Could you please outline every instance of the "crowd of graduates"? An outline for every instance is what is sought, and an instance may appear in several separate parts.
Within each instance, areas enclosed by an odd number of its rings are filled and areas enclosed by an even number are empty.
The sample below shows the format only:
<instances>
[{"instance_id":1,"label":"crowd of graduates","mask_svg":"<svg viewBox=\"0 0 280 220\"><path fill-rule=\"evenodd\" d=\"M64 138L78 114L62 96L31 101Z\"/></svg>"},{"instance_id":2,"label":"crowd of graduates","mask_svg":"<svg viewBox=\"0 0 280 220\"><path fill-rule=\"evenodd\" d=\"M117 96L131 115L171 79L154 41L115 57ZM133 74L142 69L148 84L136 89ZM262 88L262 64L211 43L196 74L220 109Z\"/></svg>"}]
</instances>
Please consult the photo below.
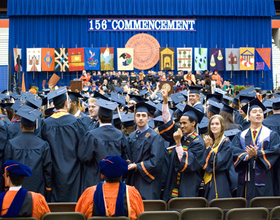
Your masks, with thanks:
<instances>
[{"instance_id":1,"label":"crowd of graduates","mask_svg":"<svg viewBox=\"0 0 280 220\"><path fill-rule=\"evenodd\" d=\"M136 188L143 200L160 199L167 201L175 197L192 197L203 196L210 201L215 198L244 197L249 200L257 196L280 196L280 190L280 144L280 98L277 92L263 91L251 87L236 94L228 80L225 84L218 73L187 73L179 72L174 76L172 72L166 73L149 71L146 77L143 72L135 74L109 72L90 75L84 72L82 78L84 85L82 92L70 91L66 87L46 89L35 94L29 92L11 93L4 91L0 96L1 105L0 136L0 174L5 173L3 163L9 159L29 166L34 174L24 179L22 186L29 191L40 193L50 202L77 202L85 190L103 181L103 176L100 171L99 162L109 156L119 156L127 161L128 172L123 175L122 181ZM167 90L159 88L159 81L173 81L174 93L169 95ZM5 178L1 174L0 185L1 192L8 188ZM211 80L216 82L216 89L211 89Z\"/></svg>"}]
</instances>

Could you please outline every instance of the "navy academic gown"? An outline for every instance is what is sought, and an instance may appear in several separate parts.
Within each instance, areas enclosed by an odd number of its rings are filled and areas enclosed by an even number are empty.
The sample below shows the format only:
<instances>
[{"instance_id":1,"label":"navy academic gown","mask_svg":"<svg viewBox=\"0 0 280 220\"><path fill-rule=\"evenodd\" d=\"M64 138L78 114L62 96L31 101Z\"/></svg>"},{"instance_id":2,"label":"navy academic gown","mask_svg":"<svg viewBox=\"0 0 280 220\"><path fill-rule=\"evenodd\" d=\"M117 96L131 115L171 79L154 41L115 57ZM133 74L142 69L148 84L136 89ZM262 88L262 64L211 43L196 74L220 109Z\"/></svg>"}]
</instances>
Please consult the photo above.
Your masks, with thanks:
<instances>
[{"instance_id":1,"label":"navy academic gown","mask_svg":"<svg viewBox=\"0 0 280 220\"><path fill-rule=\"evenodd\" d=\"M205 187L205 198L209 201L216 198L215 182L216 182L217 194L218 198L229 198L231 197L230 180L229 171L233 164L232 159L232 153L231 142L226 138L224 142L222 142L218 149L217 156L216 154L215 161L215 181L214 180L213 170L214 170L213 166L214 164L214 156L215 154L210 147L206 151L206 163L203 168L207 173L212 173L212 177L211 181L206 184Z\"/></svg>"},{"instance_id":2,"label":"navy academic gown","mask_svg":"<svg viewBox=\"0 0 280 220\"><path fill-rule=\"evenodd\" d=\"M52 200L54 202L76 202L81 194L82 193L83 177L82 175L83 171L83 167L77 156L77 153L79 141L83 136L85 132L83 124L80 119L70 114L65 115L60 117L56 119L53 116L57 114L56 113L44 120L42 127L42 136L44 140L48 141L50 146L53 163Z\"/></svg>"},{"instance_id":3,"label":"navy academic gown","mask_svg":"<svg viewBox=\"0 0 280 220\"><path fill-rule=\"evenodd\" d=\"M35 136L33 132L24 132L8 142L5 148L5 160L10 159L17 161L26 165L30 167L33 173L30 177L24 178L23 187L29 191L40 193L44 196L46 188L49 188L48 192L52 186L51 181L52 183L52 164L50 148L48 142L43 140L39 137Z\"/></svg>"},{"instance_id":4,"label":"navy academic gown","mask_svg":"<svg viewBox=\"0 0 280 220\"><path fill-rule=\"evenodd\" d=\"M261 134L258 143L258 150L257 159L253 158L245 162L244 160L247 154L245 150L244 146L249 146L251 143L251 134L250 129L243 131L238 133L234 138L232 142L233 150L233 160L235 169L238 174L238 180L237 197L245 197L245 195L249 202L252 198L262 196L274 196L274 190L276 179L273 174L273 169L271 169L273 165L279 156L279 147L280 139L277 133L273 131L270 131L270 135L263 140L265 141L261 141ZM241 141L243 141L244 145L242 147ZM265 126L263 126L262 129L267 128ZM261 149L263 145L263 151ZM244 135L244 138L241 136Z\"/></svg>"},{"instance_id":5,"label":"navy academic gown","mask_svg":"<svg viewBox=\"0 0 280 220\"><path fill-rule=\"evenodd\" d=\"M275 114L269 117L264 119L263 121L263 125L267 127L273 131L277 132L280 137L280 114Z\"/></svg>"},{"instance_id":6,"label":"navy academic gown","mask_svg":"<svg viewBox=\"0 0 280 220\"><path fill-rule=\"evenodd\" d=\"M127 184L134 186L139 192L143 200L149 200L160 199L161 193L162 183L164 171L164 166L166 151L164 141L160 135L150 128L136 137L136 131L131 133L128 138L128 156L131 162L137 164L137 170L129 171L127 178Z\"/></svg>"},{"instance_id":7,"label":"navy academic gown","mask_svg":"<svg viewBox=\"0 0 280 220\"><path fill-rule=\"evenodd\" d=\"M92 121L91 118L82 112L80 112L80 116L79 117L81 121L82 121L85 126L86 131L88 131Z\"/></svg>"},{"instance_id":8,"label":"navy academic gown","mask_svg":"<svg viewBox=\"0 0 280 220\"><path fill-rule=\"evenodd\" d=\"M263 124L263 125L267 127L273 131L275 131L280 137L280 114L275 114L269 117L264 119ZM276 196L280 196L280 158L279 156L273 167L275 176L276 176L277 180L275 186L275 194Z\"/></svg>"},{"instance_id":9,"label":"navy academic gown","mask_svg":"<svg viewBox=\"0 0 280 220\"><path fill-rule=\"evenodd\" d=\"M251 125L250 121L247 121L247 119L243 119L240 124L239 124L242 130L243 131L249 128Z\"/></svg>"},{"instance_id":10,"label":"navy academic gown","mask_svg":"<svg viewBox=\"0 0 280 220\"><path fill-rule=\"evenodd\" d=\"M178 197L197 197L202 179L201 170L205 163L205 151L204 142L202 138L198 135L194 140L190 142L187 152L184 152L181 162L179 161L175 147L170 151L169 160L169 168L167 176L166 185L163 195L162 199L166 201L170 200L172 197L172 191L174 187L174 182L177 177L177 172L181 172L181 178L178 191ZM159 131L162 136L165 140L170 142L170 146L175 144L173 137L173 134L178 128L174 121L170 120L169 122L159 127ZM186 145L184 138L181 139L182 146Z\"/></svg>"},{"instance_id":11,"label":"navy academic gown","mask_svg":"<svg viewBox=\"0 0 280 220\"><path fill-rule=\"evenodd\" d=\"M122 132L111 125L106 125L87 132L84 137L80 140L79 147L77 150L77 155L80 161L86 166L85 175L85 182L84 189L91 186L95 185L99 182L102 181L101 174L99 171L98 162L108 156L118 155L122 157L123 159L127 160L127 152L126 154L127 142L125 136Z\"/></svg>"},{"instance_id":12,"label":"navy academic gown","mask_svg":"<svg viewBox=\"0 0 280 220\"><path fill-rule=\"evenodd\" d=\"M2 164L5 162L4 157L4 149L6 144L8 140L8 127L4 121L2 120L0 120L0 193L4 191L4 180L2 175L3 173L3 169Z\"/></svg>"},{"instance_id":13,"label":"navy academic gown","mask_svg":"<svg viewBox=\"0 0 280 220\"><path fill-rule=\"evenodd\" d=\"M243 116L238 112L240 111L234 111L234 121L236 124L240 124L243 120Z\"/></svg>"}]
</instances>

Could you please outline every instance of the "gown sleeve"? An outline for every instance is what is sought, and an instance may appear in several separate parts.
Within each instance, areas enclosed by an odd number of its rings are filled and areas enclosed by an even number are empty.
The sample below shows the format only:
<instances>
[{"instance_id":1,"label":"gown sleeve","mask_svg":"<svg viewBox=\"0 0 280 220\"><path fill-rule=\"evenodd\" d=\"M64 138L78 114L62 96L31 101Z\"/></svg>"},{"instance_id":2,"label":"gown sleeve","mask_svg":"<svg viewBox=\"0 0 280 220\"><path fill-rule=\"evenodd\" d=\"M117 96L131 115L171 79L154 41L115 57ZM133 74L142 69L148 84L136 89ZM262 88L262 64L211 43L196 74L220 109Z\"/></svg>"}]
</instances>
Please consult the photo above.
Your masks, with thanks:
<instances>
[{"instance_id":1,"label":"gown sleeve","mask_svg":"<svg viewBox=\"0 0 280 220\"><path fill-rule=\"evenodd\" d=\"M138 191L135 187L130 186L126 186L128 187L128 191L130 199L129 199L131 211L130 219L132 220L136 220L138 215L143 212L144 212L144 207L142 199Z\"/></svg>"},{"instance_id":2,"label":"gown sleeve","mask_svg":"<svg viewBox=\"0 0 280 220\"><path fill-rule=\"evenodd\" d=\"M84 214L85 215L87 219L91 217L92 217L93 205L93 197L96 187L97 186L93 186L88 188L87 188L80 197L75 208L75 212L80 212Z\"/></svg>"},{"instance_id":3,"label":"gown sleeve","mask_svg":"<svg viewBox=\"0 0 280 220\"><path fill-rule=\"evenodd\" d=\"M32 196L33 202L32 218L33 217L34 217L40 220L43 215L47 213L50 213L50 210L47 204L45 199L42 195L38 193L30 192Z\"/></svg>"}]
</instances>

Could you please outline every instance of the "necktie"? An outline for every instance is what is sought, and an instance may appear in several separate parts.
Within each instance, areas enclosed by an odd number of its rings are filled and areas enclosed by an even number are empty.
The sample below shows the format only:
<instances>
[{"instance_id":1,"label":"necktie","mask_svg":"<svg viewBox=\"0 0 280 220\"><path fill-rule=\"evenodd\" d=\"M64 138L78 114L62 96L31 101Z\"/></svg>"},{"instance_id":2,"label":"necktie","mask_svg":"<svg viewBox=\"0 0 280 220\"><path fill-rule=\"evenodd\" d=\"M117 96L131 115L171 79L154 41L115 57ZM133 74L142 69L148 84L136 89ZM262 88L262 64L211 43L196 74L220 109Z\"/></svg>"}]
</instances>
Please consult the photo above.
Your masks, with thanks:
<instances>
[{"instance_id":1,"label":"necktie","mask_svg":"<svg viewBox=\"0 0 280 220\"><path fill-rule=\"evenodd\" d=\"M253 132L253 136L255 139L257 131L255 129Z\"/></svg>"}]
</instances>

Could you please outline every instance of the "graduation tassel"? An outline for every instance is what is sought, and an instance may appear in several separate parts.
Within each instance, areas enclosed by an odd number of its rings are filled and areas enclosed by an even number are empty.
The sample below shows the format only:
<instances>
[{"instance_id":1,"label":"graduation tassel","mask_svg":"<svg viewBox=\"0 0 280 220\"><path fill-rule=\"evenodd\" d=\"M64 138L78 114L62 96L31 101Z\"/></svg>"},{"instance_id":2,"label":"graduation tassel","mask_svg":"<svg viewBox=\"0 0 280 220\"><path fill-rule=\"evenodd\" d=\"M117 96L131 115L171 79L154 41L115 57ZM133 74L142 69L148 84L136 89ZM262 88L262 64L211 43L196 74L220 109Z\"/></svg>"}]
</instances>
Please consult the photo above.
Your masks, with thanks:
<instances>
[{"instance_id":1,"label":"graduation tassel","mask_svg":"<svg viewBox=\"0 0 280 220\"><path fill-rule=\"evenodd\" d=\"M36 120L36 124L35 128L38 129L38 117Z\"/></svg>"},{"instance_id":2,"label":"graduation tassel","mask_svg":"<svg viewBox=\"0 0 280 220\"><path fill-rule=\"evenodd\" d=\"M119 107L118 105L117 109L120 120L122 120L119 108Z\"/></svg>"},{"instance_id":3,"label":"graduation tassel","mask_svg":"<svg viewBox=\"0 0 280 220\"><path fill-rule=\"evenodd\" d=\"M80 99L79 101L78 99L78 104L80 112L82 110L81 105Z\"/></svg>"},{"instance_id":4,"label":"graduation tassel","mask_svg":"<svg viewBox=\"0 0 280 220\"><path fill-rule=\"evenodd\" d=\"M248 123L248 117L249 113L250 103L248 103L247 115L246 113L247 117L246 119Z\"/></svg>"}]
</instances>

